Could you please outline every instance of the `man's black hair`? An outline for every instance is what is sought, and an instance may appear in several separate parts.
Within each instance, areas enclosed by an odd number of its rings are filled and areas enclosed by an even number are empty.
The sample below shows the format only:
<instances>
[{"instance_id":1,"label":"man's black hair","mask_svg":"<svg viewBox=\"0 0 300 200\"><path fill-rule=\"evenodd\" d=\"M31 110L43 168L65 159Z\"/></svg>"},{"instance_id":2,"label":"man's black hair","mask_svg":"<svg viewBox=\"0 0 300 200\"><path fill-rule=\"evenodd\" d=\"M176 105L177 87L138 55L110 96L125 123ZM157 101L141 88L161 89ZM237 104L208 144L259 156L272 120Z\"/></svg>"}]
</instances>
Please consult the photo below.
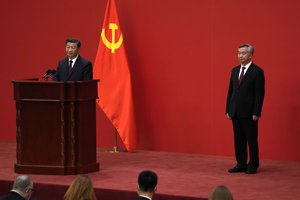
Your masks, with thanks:
<instances>
[{"instance_id":1,"label":"man's black hair","mask_svg":"<svg viewBox=\"0 0 300 200\"><path fill-rule=\"evenodd\" d=\"M153 192L155 190L157 183L157 176L155 172L149 170L145 170L140 173L138 177L138 181L139 189L144 192Z\"/></svg>"},{"instance_id":2,"label":"man's black hair","mask_svg":"<svg viewBox=\"0 0 300 200\"><path fill-rule=\"evenodd\" d=\"M80 48L81 44L81 42L76 38L68 38L65 43L65 44L70 43L76 43L78 48Z\"/></svg>"}]
</instances>

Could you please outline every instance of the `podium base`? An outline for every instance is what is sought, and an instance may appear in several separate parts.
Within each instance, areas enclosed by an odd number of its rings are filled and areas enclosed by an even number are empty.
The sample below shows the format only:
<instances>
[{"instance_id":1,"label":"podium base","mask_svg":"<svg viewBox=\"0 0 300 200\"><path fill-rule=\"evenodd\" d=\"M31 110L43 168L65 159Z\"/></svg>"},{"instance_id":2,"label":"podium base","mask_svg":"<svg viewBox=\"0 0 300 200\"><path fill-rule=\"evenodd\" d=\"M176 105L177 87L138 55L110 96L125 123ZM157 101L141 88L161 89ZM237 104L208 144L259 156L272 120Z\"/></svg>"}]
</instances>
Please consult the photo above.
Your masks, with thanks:
<instances>
[{"instance_id":1,"label":"podium base","mask_svg":"<svg viewBox=\"0 0 300 200\"><path fill-rule=\"evenodd\" d=\"M54 166L34 165L29 165L15 164L15 172L21 174L34 174L53 175L68 175L83 174L100 171L99 170L99 163L92 163L94 164L90 164L82 166Z\"/></svg>"}]
</instances>

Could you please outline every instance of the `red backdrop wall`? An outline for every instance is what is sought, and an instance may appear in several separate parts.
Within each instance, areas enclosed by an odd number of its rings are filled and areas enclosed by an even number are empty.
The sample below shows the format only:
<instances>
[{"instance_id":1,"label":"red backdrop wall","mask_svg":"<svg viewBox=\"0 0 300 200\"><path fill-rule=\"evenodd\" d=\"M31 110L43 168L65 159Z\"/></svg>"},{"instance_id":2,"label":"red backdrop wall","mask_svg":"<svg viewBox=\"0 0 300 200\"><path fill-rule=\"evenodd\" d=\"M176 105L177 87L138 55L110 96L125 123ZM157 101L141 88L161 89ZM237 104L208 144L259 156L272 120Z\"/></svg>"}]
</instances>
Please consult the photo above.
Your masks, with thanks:
<instances>
[{"instance_id":1,"label":"red backdrop wall","mask_svg":"<svg viewBox=\"0 0 300 200\"><path fill-rule=\"evenodd\" d=\"M300 72L299 67L300 25L300 3L296 0L282 1L278 0L268 1L254 0L249 2L234 0L116 0L132 75L134 97L139 135L139 149L217 155L233 156L233 136L231 124L225 117L225 101L231 68L237 64L237 46L243 42L251 43L255 48L254 62L265 70L266 82L266 93L259 133L260 153L261 157L267 159L289 160L300 161L300 102ZM1 43L0 55L2 60L0 78L1 97L0 128L0 140L15 140L15 104L13 100L13 90L11 80L41 76L47 69L56 67L57 61L65 56L64 42L67 37L79 37L82 42L81 54L94 62L107 0L71 1L49 0L40 1L36 0L28 1L14 0L16 1L1 1L0 9ZM113 128L100 109L97 109L97 143L99 147L112 147L114 143Z\"/></svg>"}]
</instances>

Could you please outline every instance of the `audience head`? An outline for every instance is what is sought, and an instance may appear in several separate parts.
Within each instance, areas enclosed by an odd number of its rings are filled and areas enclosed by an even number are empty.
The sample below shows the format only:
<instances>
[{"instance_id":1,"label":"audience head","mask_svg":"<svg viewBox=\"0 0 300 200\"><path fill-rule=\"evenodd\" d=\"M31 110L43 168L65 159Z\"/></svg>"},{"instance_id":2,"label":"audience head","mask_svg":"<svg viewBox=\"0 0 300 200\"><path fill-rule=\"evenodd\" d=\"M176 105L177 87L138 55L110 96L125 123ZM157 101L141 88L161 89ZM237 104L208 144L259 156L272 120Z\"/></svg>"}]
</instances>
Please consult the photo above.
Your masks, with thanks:
<instances>
[{"instance_id":1,"label":"audience head","mask_svg":"<svg viewBox=\"0 0 300 200\"><path fill-rule=\"evenodd\" d=\"M29 200L31 196L33 189L33 182L29 176L25 175L19 175L15 180L13 184L13 186L12 190L18 192L24 199Z\"/></svg>"},{"instance_id":2,"label":"audience head","mask_svg":"<svg viewBox=\"0 0 300 200\"><path fill-rule=\"evenodd\" d=\"M233 200L233 196L229 189L223 185L220 185L213 189L213 190L210 195L209 200Z\"/></svg>"},{"instance_id":3,"label":"audience head","mask_svg":"<svg viewBox=\"0 0 300 200\"><path fill-rule=\"evenodd\" d=\"M143 195L147 196L151 198L153 195L155 193L158 179L156 173L152 171L148 170L147 170L140 172L140 173L138 177L138 193L139 195Z\"/></svg>"},{"instance_id":4,"label":"audience head","mask_svg":"<svg viewBox=\"0 0 300 200\"><path fill-rule=\"evenodd\" d=\"M64 199L67 200L96 200L95 192L93 186L91 179L86 175L78 175L73 181L69 187L67 191L64 196Z\"/></svg>"}]
</instances>

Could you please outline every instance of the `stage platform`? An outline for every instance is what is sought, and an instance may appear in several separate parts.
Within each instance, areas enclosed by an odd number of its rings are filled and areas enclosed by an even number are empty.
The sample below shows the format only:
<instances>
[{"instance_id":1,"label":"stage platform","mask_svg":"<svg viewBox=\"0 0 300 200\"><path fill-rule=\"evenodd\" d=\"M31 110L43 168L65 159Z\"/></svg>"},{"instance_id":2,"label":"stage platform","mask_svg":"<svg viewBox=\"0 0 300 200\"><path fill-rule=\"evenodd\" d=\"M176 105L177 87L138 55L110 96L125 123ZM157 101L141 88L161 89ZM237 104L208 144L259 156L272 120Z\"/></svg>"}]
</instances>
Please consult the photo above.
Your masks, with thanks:
<instances>
[{"instance_id":1,"label":"stage platform","mask_svg":"<svg viewBox=\"0 0 300 200\"><path fill-rule=\"evenodd\" d=\"M263 200L300 199L300 162L295 162L281 161L261 160L261 166L257 174L249 175L244 173L230 174L226 170L233 166L235 162L233 157L226 157L164 152L144 151L137 151L133 153L119 152L121 153L112 153L103 149L97 149L97 159L100 164L100 171L88 174L92 180L96 191L97 200L133 200L136 198L137 176L140 171L147 169L157 172L158 176L158 188L157 193L153 200L196 200L207 199L210 192L214 187L220 184L226 185L233 193L235 200ZM53 200L62 199L67 188L76 175L59 176L49 175L30 175L34 181L35 187L33 195L34 199L45 200ZM16 151L16 143L12 142L0 141L0 196L11 188L13 179L19 174L14 173L14 167Z\"/></svg>"}]
</instances>

